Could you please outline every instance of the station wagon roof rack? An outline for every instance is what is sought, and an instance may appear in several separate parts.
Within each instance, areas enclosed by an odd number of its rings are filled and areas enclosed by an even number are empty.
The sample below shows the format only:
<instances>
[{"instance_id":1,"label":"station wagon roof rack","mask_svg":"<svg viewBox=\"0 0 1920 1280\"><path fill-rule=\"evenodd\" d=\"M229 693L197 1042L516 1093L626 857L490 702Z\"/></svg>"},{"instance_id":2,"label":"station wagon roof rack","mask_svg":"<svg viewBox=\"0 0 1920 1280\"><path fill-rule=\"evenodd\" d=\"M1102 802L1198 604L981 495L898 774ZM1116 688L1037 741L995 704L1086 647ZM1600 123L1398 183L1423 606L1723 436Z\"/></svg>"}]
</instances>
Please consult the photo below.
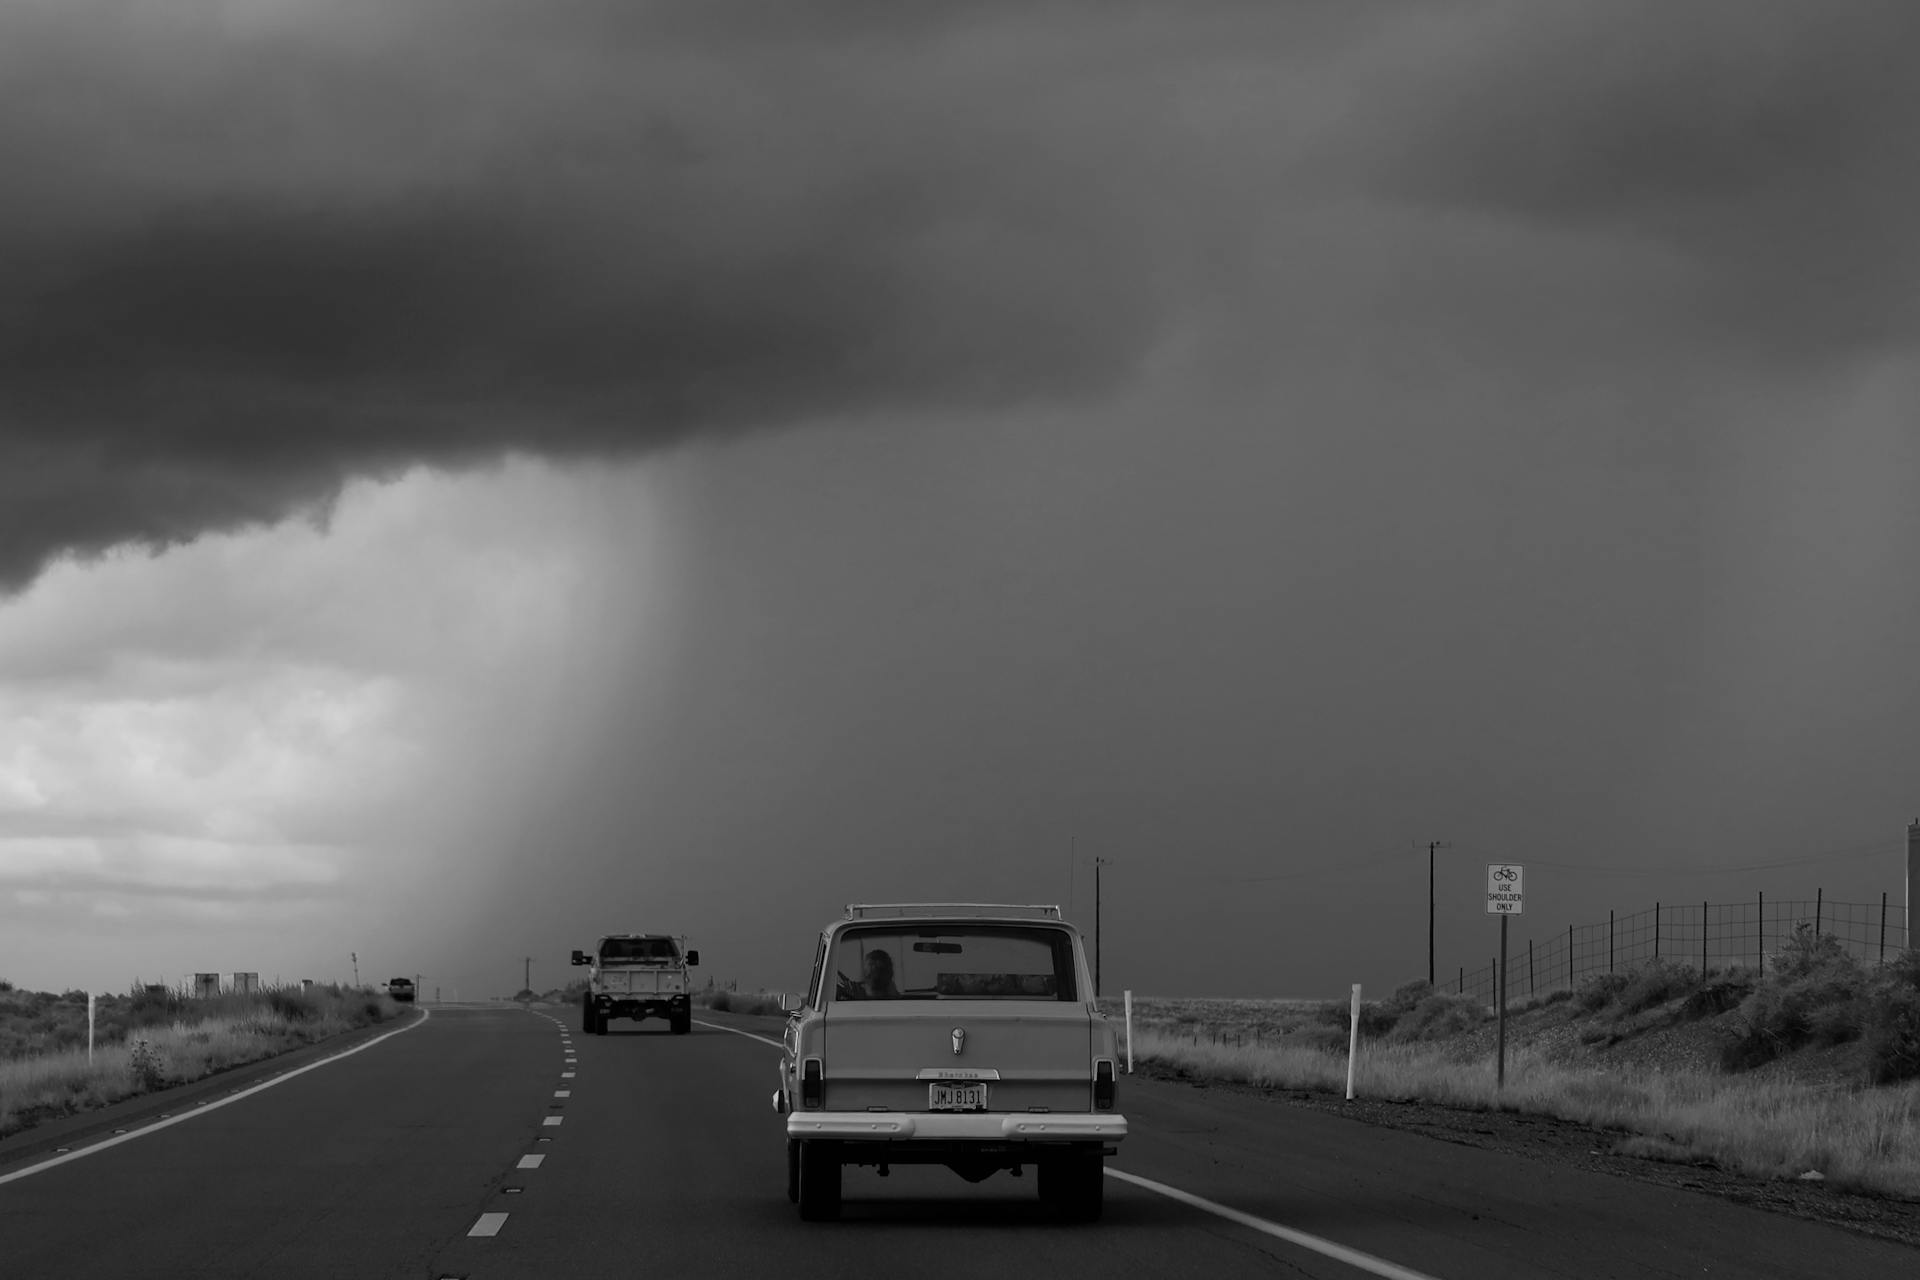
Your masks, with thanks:
<instances>
[{"instance_id":1,"label":"station wagon roof rack","mask_svg":"<svg viewBox=\"0 0 1920 1280\"><path fill-rule=\"evenodd\" d=\"M1060 920L1062 916L1059 905L1025 904L942 903L870 903L846 905L846 919L857 919L950 916Z\"/></svg>"}]
</instances>

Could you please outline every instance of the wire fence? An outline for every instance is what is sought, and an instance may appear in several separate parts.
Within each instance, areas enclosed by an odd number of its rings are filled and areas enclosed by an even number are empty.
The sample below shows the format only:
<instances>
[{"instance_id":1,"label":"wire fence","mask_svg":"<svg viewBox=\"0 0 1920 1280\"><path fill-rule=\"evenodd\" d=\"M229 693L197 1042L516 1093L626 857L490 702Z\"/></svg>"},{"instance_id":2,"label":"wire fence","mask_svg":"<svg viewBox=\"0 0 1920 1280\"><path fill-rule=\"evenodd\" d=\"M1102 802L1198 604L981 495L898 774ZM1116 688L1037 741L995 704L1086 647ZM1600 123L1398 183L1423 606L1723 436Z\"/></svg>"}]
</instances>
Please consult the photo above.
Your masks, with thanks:
<instances>
[{"instance_id":1,"label":"wire fence","mask_svg":"<svg viewBox=\"0 0 1920 1280\"><path fill-rule=\"evenodd\" d=\"M1658 903L1651 909L1618 916L1610 912L1606 922L1570 926L1562 933L1509 943L1506 994L1510 1002L1574 987L1590 975L1623 971L1656 959L1697 966L1702 974L1742 967L1762 968L1803 923L1811 926L1815 935L1829 937L1855 959L1878 966L1898 957L1910 944L1906 909L1883 894L1877 905L1828 901L1818 889L1814 900L1767 900L1762 893L1743 903ZM1435 974L1438 988L1496 1003L1498 956L1476 969L1458 965L1455 975Z\"/></svg>"}]
</instances>

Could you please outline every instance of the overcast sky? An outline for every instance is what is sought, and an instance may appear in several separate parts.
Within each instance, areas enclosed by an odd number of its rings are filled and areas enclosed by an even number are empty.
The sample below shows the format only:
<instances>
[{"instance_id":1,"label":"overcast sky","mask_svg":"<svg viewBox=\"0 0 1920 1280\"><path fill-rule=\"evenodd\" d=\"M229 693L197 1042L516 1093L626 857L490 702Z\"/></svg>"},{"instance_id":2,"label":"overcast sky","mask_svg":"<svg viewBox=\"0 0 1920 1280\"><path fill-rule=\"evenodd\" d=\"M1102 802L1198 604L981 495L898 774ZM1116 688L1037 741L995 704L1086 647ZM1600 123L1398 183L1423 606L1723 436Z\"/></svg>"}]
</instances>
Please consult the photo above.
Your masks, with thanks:
<instances>
[{"instance_id":1,"label":"overcast sky","mask_svg":"<svg viewBox=\"0 0 1920 1280\"><path fill-rule=\"evenodd\" d=\"M371 981L411 972L451 999L564 983L567 951L611 930L687 933L717 980L798 988L818 929L852 899L1058 900L1088 928L1101 867L1104 985L1160 995L1337 995L1425 974L1427 840L1440 840L1439 968L1483 964L1498 934L1482 907L1487 862L1529 866L1523 939L1662 902L1903 896L1904 830L1920 803L1920 111L1920 6L1523 0L968 4L206 0L3 0L0 13L0 929L0 975L29 988L110 990L207 971Z\"/></svg>"}]
</instances>

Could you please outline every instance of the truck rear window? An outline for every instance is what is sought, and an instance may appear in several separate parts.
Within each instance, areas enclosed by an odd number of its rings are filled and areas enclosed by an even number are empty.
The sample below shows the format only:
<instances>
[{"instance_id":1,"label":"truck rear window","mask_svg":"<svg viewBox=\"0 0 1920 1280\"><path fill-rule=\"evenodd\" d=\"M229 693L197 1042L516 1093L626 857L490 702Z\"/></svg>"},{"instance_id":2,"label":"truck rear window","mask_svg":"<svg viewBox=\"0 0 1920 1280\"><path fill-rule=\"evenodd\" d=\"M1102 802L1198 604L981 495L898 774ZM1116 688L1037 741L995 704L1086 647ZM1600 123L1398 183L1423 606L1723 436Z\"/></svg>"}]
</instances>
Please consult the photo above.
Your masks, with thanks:
<instances>
[{"instance_id":1,"label":"truck rear window","mask_svg":"<svg viewBox=\"0 0 1920 1280\"><path fill-rule=\"evenodd\" d=\"M679 957L677 946L673 940L664 938L639 938L635 939L609 939L602 944L600 954L601 961L670 963L677 961Z\"/></svg>"}]
</instances>

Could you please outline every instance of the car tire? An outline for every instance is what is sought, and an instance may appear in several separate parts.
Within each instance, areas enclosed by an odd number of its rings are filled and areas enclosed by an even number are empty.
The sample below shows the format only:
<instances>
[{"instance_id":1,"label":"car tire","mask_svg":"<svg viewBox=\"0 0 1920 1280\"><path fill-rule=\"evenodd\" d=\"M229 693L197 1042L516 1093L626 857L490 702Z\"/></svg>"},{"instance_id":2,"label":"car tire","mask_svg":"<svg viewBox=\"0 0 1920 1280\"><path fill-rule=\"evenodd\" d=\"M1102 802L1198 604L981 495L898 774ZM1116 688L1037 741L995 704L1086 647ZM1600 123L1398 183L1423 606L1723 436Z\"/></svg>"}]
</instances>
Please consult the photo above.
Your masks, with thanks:
<instances>
[{"instance_id":1,"label":"car tire","mask_svg":"<svg viewBox=\"0 0 1920 1280\"><path fill-rule=\"evenodd\" d=\"M595 1011L590 997L583 998L581 1028L583 1034L593 1034L595 1030Z\"/></svg>"},{"instance_id":2,"label":"car tire","mask_svg":"<svg viewBox=\"0 0 1920 1280\"><path fill-rule=\"evenodd\" d=\"M799 1180L797 1201L801 1218L808 1221L830 1221L838 1218L841 1210L842 1170L837 1142L815 1139L799 1143L798 1163Z\"/></svg>"},{"instance_id":3,"label":"car tire","mask_svg":"<svg viewBox=\"0 0 1920 1280\"><path fill-rule=\"evenodd\" d=\"M673 1034L678 1035L689 1034L691 1029L691 1015L689 1010L672 1016L671 1021L671 1030Z\"/></svg>"},{"instance_id":4,"label":"car tire","mask_svg":"<svg viewBox=\"0 0 1920 1280\"><path fill-rule=\"evenodd\" d=\"M798 1203L800 1196L800 1142L796 1139L788 1139L787 1144L787 1192L790 1202Z\"/></svg>"},{"instance_id":5,"label":"car tire","mask_svg":"<svg viewBox=\"0 0 1920 1280\"><path fill-rule=\"evenodd\" d=\"M608 1027L609 1016L605 1011L596 1010L593 1021L592 1033L597 1036L606 1036Z\"/></svg>"}]
</instances>

